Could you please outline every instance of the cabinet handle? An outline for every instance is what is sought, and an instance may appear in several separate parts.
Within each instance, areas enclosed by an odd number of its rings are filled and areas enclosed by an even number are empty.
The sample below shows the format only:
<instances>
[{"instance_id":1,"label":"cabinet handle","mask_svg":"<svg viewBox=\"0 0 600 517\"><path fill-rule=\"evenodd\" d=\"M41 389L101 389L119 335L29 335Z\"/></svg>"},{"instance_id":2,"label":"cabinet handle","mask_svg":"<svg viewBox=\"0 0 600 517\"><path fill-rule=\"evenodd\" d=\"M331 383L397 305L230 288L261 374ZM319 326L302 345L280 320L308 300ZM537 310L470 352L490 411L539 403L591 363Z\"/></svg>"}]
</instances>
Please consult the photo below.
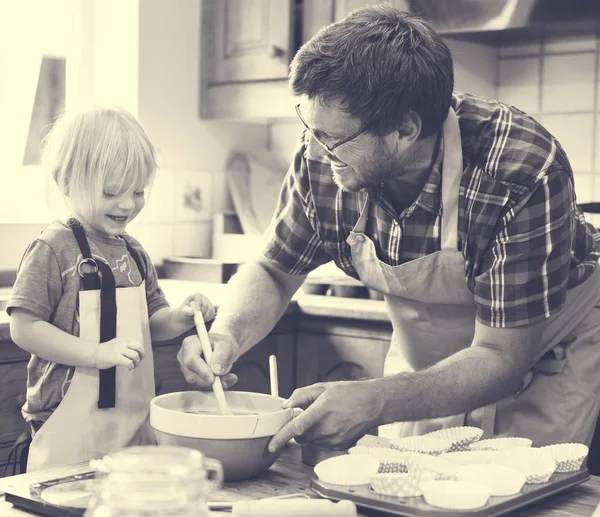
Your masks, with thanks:
<instances>
[{"instance_id":1,"label":"cabinet handle","mask_svg":"<svg viewBox=\"0 0 600 517\"><path fill-rule=\"evenodd\" d=\"M285 53L284 49L275 45L272 44L268 46L268 48L267 53L268 57L273 59L277 58L282 57Z\"/></svg>"}]
</instances>

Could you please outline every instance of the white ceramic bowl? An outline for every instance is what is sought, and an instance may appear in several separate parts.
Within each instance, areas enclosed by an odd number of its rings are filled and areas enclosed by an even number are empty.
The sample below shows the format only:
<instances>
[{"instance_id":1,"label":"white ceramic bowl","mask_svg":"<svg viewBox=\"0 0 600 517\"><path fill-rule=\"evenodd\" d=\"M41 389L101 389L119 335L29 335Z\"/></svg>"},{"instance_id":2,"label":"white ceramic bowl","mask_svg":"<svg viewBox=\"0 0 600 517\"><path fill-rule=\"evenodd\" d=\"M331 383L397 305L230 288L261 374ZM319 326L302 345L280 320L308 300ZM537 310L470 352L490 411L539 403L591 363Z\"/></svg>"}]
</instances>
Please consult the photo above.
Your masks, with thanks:
<instances>
[{"instance_id":1,"label":"white ceramic bowl","mask_svg":"<svg viewBox=\"0 0 600 517\"><path fill-rule=\"evenodd\" d=\"M222 463L225 481L247 479L265 472L279 456L281 450L271 454L267 450L267 445L274 434L293 418L293 409L281 409L284 399L261 393L226 391L226 400L233 415L221 415L213 391L187 391L161 395L152 399L150 407L150 422L155 431L158 445L175 445L188 447L199 450L207 457L217 459Z\"/></svg>"}]
</instances>

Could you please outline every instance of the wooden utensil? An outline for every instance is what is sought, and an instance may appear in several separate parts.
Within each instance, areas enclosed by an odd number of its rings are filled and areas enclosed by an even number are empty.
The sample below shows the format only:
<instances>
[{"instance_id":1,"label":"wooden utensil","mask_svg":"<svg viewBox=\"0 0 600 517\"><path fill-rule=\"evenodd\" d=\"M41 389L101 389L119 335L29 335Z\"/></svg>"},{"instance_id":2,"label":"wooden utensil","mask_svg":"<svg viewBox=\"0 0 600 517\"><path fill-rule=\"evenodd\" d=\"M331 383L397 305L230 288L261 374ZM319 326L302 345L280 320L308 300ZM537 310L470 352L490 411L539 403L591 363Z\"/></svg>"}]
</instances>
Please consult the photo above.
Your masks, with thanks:
<instances>
[{"instance_id":1,"label":"wooden utensil","mask_svg":"<svg viewBox=\"0 0 600 517\"><path fill-rule=\"evenodd\" d=\"M210 365L212 354L212 349L206 327L202 312L196 309L193 302L190 305L194 311L194 320L197 332L205 360L208 365ZM229 410L220 376L215 375L215 380L212 386L220 411L224 415L232 415L233 413Z\"/></svg>"},{"instance_id":2,"label":"wooden utensil","mask_svg":"<svg viewBox=\"0 0 600 517\"><path fill-rule=\"evenodd\" d=\"M271 396L279 397L278 381L277 366L277 360L275 355L271 355L269 358L270 376L270 380Z\"/></svg>"}]
</instances>

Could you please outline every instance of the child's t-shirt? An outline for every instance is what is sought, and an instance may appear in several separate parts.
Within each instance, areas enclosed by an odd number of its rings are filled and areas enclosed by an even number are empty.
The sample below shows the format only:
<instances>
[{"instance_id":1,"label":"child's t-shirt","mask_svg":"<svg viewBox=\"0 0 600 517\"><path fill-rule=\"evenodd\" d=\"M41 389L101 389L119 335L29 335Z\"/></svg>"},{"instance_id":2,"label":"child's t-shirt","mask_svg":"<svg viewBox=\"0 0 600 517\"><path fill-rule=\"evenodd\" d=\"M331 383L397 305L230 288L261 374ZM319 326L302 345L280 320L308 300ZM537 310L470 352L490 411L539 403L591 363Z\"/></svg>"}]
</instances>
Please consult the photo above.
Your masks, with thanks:
<instances>
[{"instance_id":1,"label":"child's t-shirt","mask_svg":"<svg viewBox=\"0 0 600 517\"><path fill-rule=\"evenodd\" d=\"M11 298L6 309L8 313L16 307L28 310L62 330L73 335L79 336L79 319L78 294L82 286L77 267L83 257L71 230L64 223L56 221L39 235L28 247L20 263ZM87 236L92 256L109 264L113 272L117 287L139 286L141 282L141 276L135 261L127 249L124 238L138 254L144 265L149 317L160 309L169 305L159 285L155 269L148 255L138 241L128 235L124 235L122 240L87 231ZM54 363L32 355L28 365L27 396L22 411L25 420L32 423L33 430L37 430L56 408L66 393L75 368Z\"/></svg>"}]
</instances>

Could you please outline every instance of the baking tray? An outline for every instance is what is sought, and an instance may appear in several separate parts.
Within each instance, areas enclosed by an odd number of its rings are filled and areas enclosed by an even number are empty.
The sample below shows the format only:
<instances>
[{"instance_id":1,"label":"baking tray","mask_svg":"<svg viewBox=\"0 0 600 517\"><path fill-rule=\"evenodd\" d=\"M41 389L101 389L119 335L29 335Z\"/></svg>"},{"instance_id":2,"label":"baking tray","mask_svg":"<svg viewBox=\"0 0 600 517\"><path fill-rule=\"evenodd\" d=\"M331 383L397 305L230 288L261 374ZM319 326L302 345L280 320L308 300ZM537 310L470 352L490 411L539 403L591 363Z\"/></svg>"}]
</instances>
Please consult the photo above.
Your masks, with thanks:
<instances>
[{"instance_id":1,"label":"baking tray","mask_svg":"<svg viewBox=\"0 0 600 517\"><path fill-rule=\"evenodd\" d=\"M493 517L503 515L525 506L542 500L586 481L590 478L587 468L574 473L555 473L548 482L541 484L526 484L520 493L512 496L492 496L484 507L473 510L451 510L438 508L428 505L422 496L416 497L404 497L400 498L380 495L372 491L368 485L352 486L335 485L322 482L313 474L311 481L311 487L316 493L325 498L338 501L344 499L353 501L357 506L403 516L408 517L462 517L466 515L474 517Z\"/></svg>"},{"instance_id":2,"label":"baking tray","mask_svg":"<svg viewBox=\"0 0 600 517\"><path fill-rule=\"evenodd\" d=\"M85 512L93 491L93 487L96 471L90 471L78 474L30 484L15 486L6 489L5 496L5 501L11 503L17 508L47 517L82 517Z\"/></svg>"}]
</instances>

